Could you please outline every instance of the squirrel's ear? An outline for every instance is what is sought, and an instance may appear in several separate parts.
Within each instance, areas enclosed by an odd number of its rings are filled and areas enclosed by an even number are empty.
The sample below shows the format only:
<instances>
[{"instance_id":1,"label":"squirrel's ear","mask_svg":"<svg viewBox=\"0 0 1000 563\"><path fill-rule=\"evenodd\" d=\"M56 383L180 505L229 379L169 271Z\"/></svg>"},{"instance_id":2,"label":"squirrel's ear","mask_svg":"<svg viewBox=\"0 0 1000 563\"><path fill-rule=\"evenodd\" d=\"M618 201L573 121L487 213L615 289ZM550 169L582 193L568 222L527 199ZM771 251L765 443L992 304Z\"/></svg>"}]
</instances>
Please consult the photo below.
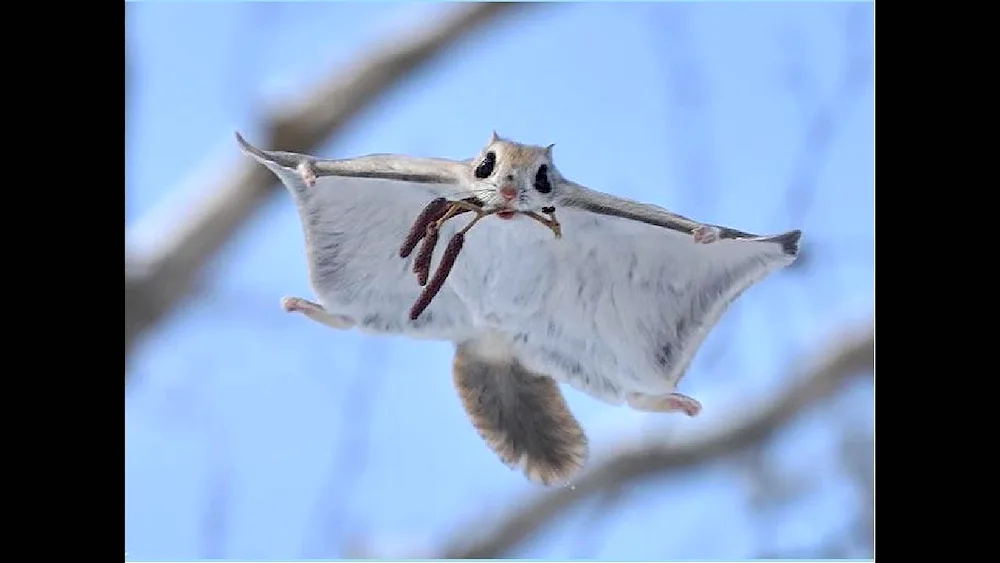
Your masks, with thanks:
<instances>
[{"instance_id":1,"label":"squirrel's ear","mask_svg":"<svg viewBox=\"0 0 1000 563\"><path fill-rule=\"evenodd\" d=\"M553 150L555 144L553 143L554 144L549 144L545 149L546 156L550 159L552 158Z\"/></svg>"},{"instance_id":2,"label":"squirrel's ear","mask_svg":"<svg viewBox=\"0 0 1000 563\"><path fill-rule=\"evenodd\" d=\"M490 137L489 144L492 144L500 140L500 138L496 132L497 131L493 130Z\"/></svg>"}]
</instances>

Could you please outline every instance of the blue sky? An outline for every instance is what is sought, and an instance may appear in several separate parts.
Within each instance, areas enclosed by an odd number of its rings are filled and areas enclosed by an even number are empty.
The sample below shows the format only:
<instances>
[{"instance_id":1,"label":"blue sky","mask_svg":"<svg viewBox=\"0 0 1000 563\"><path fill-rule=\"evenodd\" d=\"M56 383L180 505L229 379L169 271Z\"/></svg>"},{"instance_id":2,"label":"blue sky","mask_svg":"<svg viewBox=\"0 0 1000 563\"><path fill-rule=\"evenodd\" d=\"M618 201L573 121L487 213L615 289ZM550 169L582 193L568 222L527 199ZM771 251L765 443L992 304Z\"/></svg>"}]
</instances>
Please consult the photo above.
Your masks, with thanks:
<instances>
[{"instance_id":1,"label":"blue sky","mask_svg":"<svg viewBox=\"0 0 1000 563\"><path fill-rule=\"evenodd\" d=\"M815 252L806 269L779 273L746 293L709 338L680 388L706 405L699 419L645 415L604 405L566 388L567 399L591 437L596 455L654 429L680 433L715 421L753 398L764 398L784 382L792 361L820 345L831 330L870 317L873 307L874 106L872 79L872 5L851 3L556 4L543 6L484 30L396 90L318 153L332 157L384 151L461 158L473 155L495 129L502 135L534 144L554 143L559 169L582 184L658 204L702 220L763 233L802 227ZM282 192L225 248L198 295L149 337L135 355L133 385L126 391L126 548L132 559L336 557L345 543L358 540L382 556L421 554L463 530L486 525L512 503L541 491L498 462L466 420L450 383L451 345L332 331L279 310L282 295L310 296L298 220L289 198ZM132 76L126 137L127 222L138 248L164 226L149 219L170 200L179 203L239 158L232 131L260 140L255 116L294 96L369 45L449 7L435 4L351 3L148 3L127 5L126 42ZM606 536L586 554L598 558L746 558L761 551L760 523L746 508L742 476L728 464L637 487L606 525ZM773 463L806 477L814 488L786 512L772 517L768 548L813 545L847 525L858 502L849 482L830 466L836 454L834 419L872 424L871 383L854 387L838 401L836 418L825 410L802 416L768 451ZM590 528L588 504L514 554L525 557L576 557ZM807 185L811 203L789 209L787 192L795 185Z\"/></svg>"}]
</instances>

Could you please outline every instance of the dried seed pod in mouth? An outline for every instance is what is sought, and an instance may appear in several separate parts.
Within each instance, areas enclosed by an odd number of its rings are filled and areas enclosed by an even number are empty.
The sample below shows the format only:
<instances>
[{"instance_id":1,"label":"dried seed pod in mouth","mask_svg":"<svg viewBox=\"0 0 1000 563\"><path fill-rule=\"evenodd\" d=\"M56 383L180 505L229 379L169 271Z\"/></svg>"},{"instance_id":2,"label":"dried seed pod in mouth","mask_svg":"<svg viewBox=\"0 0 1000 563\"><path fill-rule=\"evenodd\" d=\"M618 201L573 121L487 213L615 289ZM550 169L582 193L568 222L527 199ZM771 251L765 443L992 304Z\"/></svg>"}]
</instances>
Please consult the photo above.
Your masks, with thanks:
<instances>
[{"instance_id":1,"label":"dried seed pod in mouth","mask_svg":"<svg viewBox=\"0 0 1000 563\"><path fill-rule=\"evenodd\" d=\"M424 289L410 310L410 320L416 320L428 306L443 286L464 244L464 236L478 221L492 214L510 213L511 214L522 213L543 224L553 231L557 239L561 237L560 226L554 215L554 208L544 208L543 212L549 215L547 219L533 212L527 211L483 211L481 201L474 197L450 202L441 197L430 202L416 219L400 250L400 256L405 259L422 239L423 243L413 263L413 270L418 282ZM428 282L429 271L433 253L440 236L440 227L446 221L460 214L473 211L477 216L451 239L432 279Z\"/></svg>"},{"instance_id":2,"label":"dried seed pod in mouth","mask_svg":"<svg viewBox=\"0 0 1000 563\"><path fill-rule=\"evenodd\" d=\"M439 265L434 275L411 309L410 314L410 319L415 320L420 316L440 290L443 284L450 272L464 244L464 234L460 232L452 237L446 249Z\"/></svg>"},{"instance_id":3,"label":"dried seed pod in mouth","mask_svg":"<svg viewBox=\"0 0 1000 563\"><path fill-rule=\"evenodd\" d=\"M439 239L439 231L433 222L426 226L426 236L424 237L422 245L413 263L413 272L416 274L419 286L425 286L427 282L433 251Z\"/></svg>"},{"instance_id":4,"label":"dried seed pod in mouth","mask_svg":"<svg viewBox=\"0 0 1000 563\"><path fill-rule=\"evenodd\" d=\"M449 203L445 198L440 197L429 202L418 216L402 245L400 251L400 257L404 258L408 257L416 246L425 235L428 227L431 223L438 220L446 213Z\"/></svg>"}]
</instances>

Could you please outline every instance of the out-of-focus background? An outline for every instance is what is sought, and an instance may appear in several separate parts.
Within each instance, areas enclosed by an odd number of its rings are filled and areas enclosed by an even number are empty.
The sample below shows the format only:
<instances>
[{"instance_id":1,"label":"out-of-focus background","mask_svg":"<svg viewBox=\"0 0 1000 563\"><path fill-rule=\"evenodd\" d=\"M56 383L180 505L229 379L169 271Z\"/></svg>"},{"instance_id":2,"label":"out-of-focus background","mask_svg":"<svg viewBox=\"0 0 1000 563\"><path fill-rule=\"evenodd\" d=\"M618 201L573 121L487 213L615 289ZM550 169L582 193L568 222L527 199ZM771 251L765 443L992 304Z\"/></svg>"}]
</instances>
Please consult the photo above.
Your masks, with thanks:
<instances>
[{"instance_id":1,"label":"out-of-focus background","mask_svg":"<svg viewBox=\"0 0 1000 563\"><path fill-rule=\"evenodd\" d=\"M641 4L126 3L126 238L125 547L130 559L409 557L492 557L666 559L872 557L874 546L874 190L873 3L645 3ZM592 439L592 459L574 488L543 489L502 465L469 425L451 384L452 345L334 331L279 309L282 295L310 296L299 220L289 197L266 172L239 154L232 132L239 130L257 145L339 158L382 151L462 159L474 155L492 131L532 145L554 143L559 169L581 184L664 206L700 220L765 233L804 229L803 258L745 293L709 337L679 389L704 403L701 417L647 414L607 406L566 387L567 400Z\"/></svg>"}]
</instances>

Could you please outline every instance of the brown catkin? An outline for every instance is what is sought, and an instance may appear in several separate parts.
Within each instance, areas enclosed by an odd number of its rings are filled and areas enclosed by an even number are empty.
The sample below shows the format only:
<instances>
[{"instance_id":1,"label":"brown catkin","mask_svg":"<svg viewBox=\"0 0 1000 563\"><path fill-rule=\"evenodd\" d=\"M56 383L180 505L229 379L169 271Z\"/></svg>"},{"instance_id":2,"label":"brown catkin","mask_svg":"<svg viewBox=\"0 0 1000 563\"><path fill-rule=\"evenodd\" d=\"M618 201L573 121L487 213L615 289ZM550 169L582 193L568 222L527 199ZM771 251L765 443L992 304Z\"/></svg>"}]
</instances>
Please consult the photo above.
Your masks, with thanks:
<instances>
[{"instance_id":1,"label":"brown catkin","mask_svg":"<svg viewBox=\"0 0 1000 563\"><path fill-rule=\"evenodd\" d=\"M432 222L440 218L446 211L448 204L447 199L440 197L429 202L418 216L402 245L400 251L400 257L405 258L409 256L420 240L424 237L428 225Z\"/></svg>"},{"instance_id":2,"label":"brown catkin","mask_svg":"<svg viewBox=\"0 0 1000 563\"><path fill-rule=\"evenodd\" d=\"M422 245L413 263L413 271L417 277L418 284L421 286L426 286L433 251L436 246L439 239L439 230L428 224L427 232Z\"/></svg>"},{"instance_id":3,"label":"brown catkin","mask_svg":"<svg viewBox=\"0 0 1000 563\"><path fill-rule=\"evenodd\" d=\"M464 234L458 233L452 237L446 248L439 265L434 275L411 309L410 314L410 319L415 320L421 315L442 287L450 272L464 244Z\"/></svg>"}]
</instances>

